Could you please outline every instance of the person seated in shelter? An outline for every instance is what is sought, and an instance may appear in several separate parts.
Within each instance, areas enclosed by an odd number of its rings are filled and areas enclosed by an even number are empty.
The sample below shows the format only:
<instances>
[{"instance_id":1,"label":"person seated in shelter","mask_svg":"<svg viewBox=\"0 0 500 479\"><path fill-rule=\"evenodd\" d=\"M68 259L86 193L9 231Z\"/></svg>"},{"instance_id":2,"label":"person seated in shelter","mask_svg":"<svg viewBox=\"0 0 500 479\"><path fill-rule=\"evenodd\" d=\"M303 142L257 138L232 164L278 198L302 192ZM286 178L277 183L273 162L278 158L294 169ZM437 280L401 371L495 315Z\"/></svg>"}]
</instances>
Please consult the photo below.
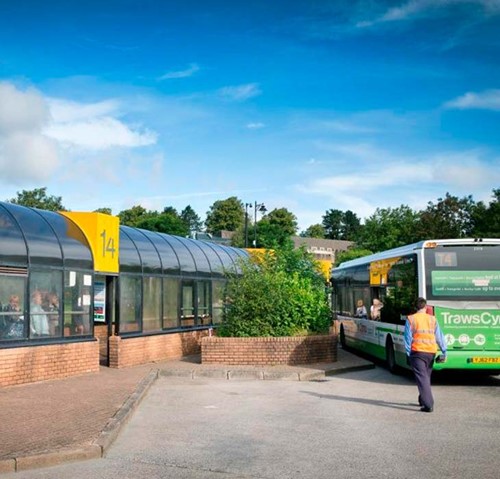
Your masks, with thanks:
<instances>
[{"instance_id":1,"label":"person seated in shelter","mask_svg":"<svg viewBox=\"0 0 500 479\"><path fill-rule=\"evenodd\" d=\"M24 317L21 313L20 299L18 295L12 294L9 299L9 302L3 309L4 312L13 313L4 316L5 325L2 336L7 339L14 338L22 338L24 334Z\"/></svg>"},{"instance_id":2,"label":"person seated in shelter","mask_svg":"<svg viewBox=\"0 0 500 479\"><path fill-rule=\"evenodd\" d=\"M59 324L59 300L58 296L55 292L51 292L46 294L46 303L44 309L47 313L48 320L49 326L49 331L52 336L58 334Z\"/></svg>"},{"instance_id":3,"label":"person seated in shelter","mask_svg":"<svg viewBox=\"0 0 500 479\"><path fill-rule=\"evenodd\" d=\"M362 299L359 299L357 302L357 308L355 313L355 317L361 318L363 319L367 319L367 311Z\"/></svg>"},{"instance_id":4,"label":"person seated in shelter","mask_svg":"<svg viewBox=\"0 0 500 479\"><path fill-rule=\"evenodd\" d=\"M49 336L49 324L46 312L44 310L42 307L42 295L39 290L35 290L31 296L30 311L31 317L30 326L31 330L31 334L36 337L45 336Z\"/></svg>"},{"instance_id":5,"label":"person seated in shelter","mask_svg":"<svg viewBox=\"0 0 500 479\"><path fill-rule=\"evenodd\" d=\"M370 309L370 315L371 319L376 321L380 321L381 317L381 309L383 308L383 304L379 299L375 298L374 297L373 302L373 303Z\"/></svg>"}]
</instances>

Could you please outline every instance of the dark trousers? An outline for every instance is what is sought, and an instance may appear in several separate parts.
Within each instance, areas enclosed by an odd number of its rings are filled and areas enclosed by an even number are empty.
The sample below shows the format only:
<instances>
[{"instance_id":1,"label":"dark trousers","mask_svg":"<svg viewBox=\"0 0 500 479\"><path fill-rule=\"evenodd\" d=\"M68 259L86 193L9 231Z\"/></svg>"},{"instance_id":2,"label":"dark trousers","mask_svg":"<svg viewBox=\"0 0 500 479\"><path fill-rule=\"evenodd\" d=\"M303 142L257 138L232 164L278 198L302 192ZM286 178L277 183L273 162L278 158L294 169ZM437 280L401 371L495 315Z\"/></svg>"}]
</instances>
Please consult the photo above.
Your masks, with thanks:
<instances>
[{"instance_id":1,"label":"dark trousers","mask_svg":"<svg viewBox=\"0 0 500 479\"><path fill-rule=\"evenodd\" d=\"M418 388L421 405L428 408L433 408L434 402L431 387L431 377L435 354L431 353L417 352L411 352L410 357L410 364L412 368Z\"/></svg>"}]
</instances>

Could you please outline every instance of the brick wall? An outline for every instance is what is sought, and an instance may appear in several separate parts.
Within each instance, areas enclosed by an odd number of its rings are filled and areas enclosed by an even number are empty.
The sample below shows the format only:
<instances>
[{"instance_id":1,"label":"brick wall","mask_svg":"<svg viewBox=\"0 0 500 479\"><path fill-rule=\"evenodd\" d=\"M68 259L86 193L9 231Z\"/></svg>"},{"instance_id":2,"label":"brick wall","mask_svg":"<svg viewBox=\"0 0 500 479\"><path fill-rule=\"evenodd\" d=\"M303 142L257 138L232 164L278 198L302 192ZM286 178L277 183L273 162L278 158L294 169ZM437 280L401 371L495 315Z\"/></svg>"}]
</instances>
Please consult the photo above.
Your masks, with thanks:
<instances>
[{"instance_id":1,"label":"brick wall","mask_svg":"<svg viewBox=\"0 0 500 479\"><path fill-rule=\"evenodd\" d=\"M187 355L200 354L200 341L203 336L207 335L207 330L203 331L196 331L181 333L166 334L131 338L117 336L113 336L109 338L110 367L116 368L120 368L171 359L177 359Z\"/></svg>"},{"instance_id":2,"label":"brick wall","mask_svg":"<svg viewBox=\"0 0 500 479\"><path fill-rule=\"evenodd\" d=\"M206 337L201 340L202 358L202 363L212 364L257 365L285 365L308 364L320 362L337 362L337 335L323 335L322 336L263 338L232 338Z\"/></svg>"},{"instance_id":3,"label":"brick wall","mask_svg":"<svg viewBox=\"0 0 500 479\"><path fill-rule=\"evenodd\" d=\"M66 377L99 371L99 341L88 341L87 342L23 347L0 349L0 387L8 386L54 379L61 379Z\"/></svg>"}]
</instances>

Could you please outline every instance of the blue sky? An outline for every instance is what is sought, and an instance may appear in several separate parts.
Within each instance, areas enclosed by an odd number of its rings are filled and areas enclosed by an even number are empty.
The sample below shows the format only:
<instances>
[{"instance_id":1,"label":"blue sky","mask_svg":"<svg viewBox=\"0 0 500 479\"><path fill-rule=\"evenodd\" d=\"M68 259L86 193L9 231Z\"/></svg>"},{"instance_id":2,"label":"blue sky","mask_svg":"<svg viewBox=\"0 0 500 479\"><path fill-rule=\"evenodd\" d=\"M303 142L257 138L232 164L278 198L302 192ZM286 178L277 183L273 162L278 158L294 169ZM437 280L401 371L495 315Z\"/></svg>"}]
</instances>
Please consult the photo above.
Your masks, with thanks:
<instances>
[{"instance_id":1,"label":"blue sky","mask_svg":"<svg viewBox=\"0 0 500 479\"><path fill-rule=\"evenodd\" d=\"M448 193L462 197L471 194L476 201L490 201L492 189L500 186L500 0L315 1L275 0L232 1L190 0L176 1L120 0L54 1L0 0L0 176L2 200L14 197L17 191L47 186L49 194L61 196L66 207L79 212L108 206L116 213L137 204L154 210L191 205L202 219L214 201L236 196L244 202L264 202L268 210L285 207L297 215L300 231L320 221L328 209L352 210L364 219L380 208L408 205L418 210Z\"/></svg>"}]
</instances>

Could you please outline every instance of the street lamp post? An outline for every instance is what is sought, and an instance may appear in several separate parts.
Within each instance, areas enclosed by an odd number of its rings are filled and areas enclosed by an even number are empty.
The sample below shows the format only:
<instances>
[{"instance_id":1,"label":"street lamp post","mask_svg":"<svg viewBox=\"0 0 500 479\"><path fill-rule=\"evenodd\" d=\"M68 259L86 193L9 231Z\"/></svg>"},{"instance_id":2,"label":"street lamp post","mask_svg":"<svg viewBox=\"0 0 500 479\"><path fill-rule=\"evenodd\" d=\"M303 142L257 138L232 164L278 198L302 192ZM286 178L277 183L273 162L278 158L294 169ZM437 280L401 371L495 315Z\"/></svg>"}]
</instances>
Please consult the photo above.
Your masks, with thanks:
<instances>
[{"instance_id":1,"label":"street lamp post","mask_svg":"<svg viewBox=\"0 0 500 479\"><path fill-rule=\"evenodd\" d=\"M244 244L246 249L248 246L248 222L249 218L248 213L248 208L252 208L253 205L250 203L245 203L245 215L244 234Z\"/></svg>"},{"instance_id":2,"label":"street lamp post","mask_svg":"<svg viewBox=\"0 0 500 479\"><path fill-rule=\"evenodd\" d=\"M254 205L254 234L253 247L256 248L257 246L257 213L258 211L264 214L267 210L264 204L265 203L257 203L255 200Z\"/></svg>"}]
</instances>

